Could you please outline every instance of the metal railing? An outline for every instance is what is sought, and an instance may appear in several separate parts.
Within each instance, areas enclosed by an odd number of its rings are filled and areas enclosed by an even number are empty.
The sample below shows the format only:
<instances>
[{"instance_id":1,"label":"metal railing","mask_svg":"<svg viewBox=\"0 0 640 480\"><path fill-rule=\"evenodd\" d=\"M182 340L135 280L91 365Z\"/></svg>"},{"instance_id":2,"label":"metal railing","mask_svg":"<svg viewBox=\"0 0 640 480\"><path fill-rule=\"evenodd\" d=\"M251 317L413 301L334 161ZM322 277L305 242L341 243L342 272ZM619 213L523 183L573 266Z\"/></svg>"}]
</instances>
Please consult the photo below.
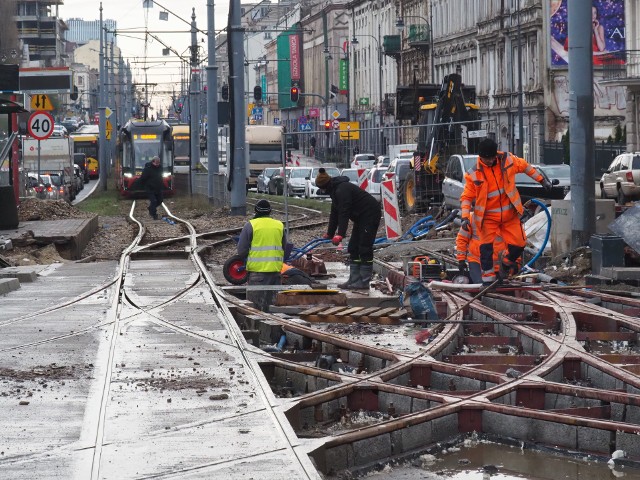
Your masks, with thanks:
<instances>
[{"instance_id":1,"label":"metal railing","mask_svg":"<svg viewBox=\"0 0 640 480\"><path fill-rule=\"evenodd\" d=\"M640 50L620 50L622 51L610 52L605 54L594 56L594 66L602 66L603 75L605 80L636 78L640 79Z\"/></svg>"}]
</instances>

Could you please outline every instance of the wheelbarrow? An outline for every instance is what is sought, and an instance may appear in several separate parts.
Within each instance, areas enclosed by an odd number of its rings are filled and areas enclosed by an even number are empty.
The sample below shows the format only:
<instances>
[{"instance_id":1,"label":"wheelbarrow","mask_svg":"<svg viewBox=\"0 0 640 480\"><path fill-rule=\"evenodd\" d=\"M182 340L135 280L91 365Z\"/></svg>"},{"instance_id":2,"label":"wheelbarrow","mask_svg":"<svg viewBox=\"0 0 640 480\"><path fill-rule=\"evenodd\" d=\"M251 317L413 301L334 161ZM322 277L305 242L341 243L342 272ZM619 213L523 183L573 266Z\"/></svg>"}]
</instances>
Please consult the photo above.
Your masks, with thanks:
<instances>
[{"instance_id":1,"label":"wheelbarrow","mask_svg":"<svg viewBox=\"0 0 640 480\"><path fill-rule=\"evenodd\" d=\"M223 265L223 274L226 280L233 285L241 285L246 283L248 275L246 270L244 258L236 254L229 258ZM294 248L291 243L291 249L285 252L285 261L289 262L300 258L319 246L323 244L330 243L331 239L315 238L310 241L306 244L298 248ZM233 237L237 243L239 237Z\"/></svg>"}]
</instances>

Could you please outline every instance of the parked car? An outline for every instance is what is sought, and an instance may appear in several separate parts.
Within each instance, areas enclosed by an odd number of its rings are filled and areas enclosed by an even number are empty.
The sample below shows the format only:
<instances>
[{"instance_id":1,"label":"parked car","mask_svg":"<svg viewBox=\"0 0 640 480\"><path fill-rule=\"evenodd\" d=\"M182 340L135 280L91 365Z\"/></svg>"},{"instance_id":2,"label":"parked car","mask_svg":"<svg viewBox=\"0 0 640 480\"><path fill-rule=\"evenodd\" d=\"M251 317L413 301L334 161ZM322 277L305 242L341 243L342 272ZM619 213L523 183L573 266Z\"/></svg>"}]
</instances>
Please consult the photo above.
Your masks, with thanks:
<instances>
[{"instance_id":1,"label":"parked car","mask_svg":"<svg viewBox=\"0 0 640 480\"><path fill-rule=\"evenodd\" d=\"M391 164L390 163L391 160L389 156L385 156L381 155L377 157L376 166L387 167Z\"/></svg>"},{"instance_id":2,"label":"parked car","mask_svg":"<svg viewBox=\"0 0 640 480\"><path fill-rule=\"evenodd\" d=\"M325 168L326 171L331 177L340 176L340 170L335 167L313 167L311 171L309 178L306 183L305 192L305 198L327 198L329 195L315 185L315 179L318 174L319 168Z\"/></svg>"},{"instance_id":3,"label":"parked car","mask_svg":"<svg viewBox=\"0 0 640 480\"><path fill-rule=\"evenodd\" d=\"M463 155L457 154L451 156L448 160L445 167L445 177L442 183L443 203L451 209L460 208L460 200L464 187L464 174L476 165L478 155Z\"/></svg>"},{"instance_id":4,"label":"parked car","mask_svg":"<svg viewBox=\"0 0 640 480\"><path fill-rule=\"evenodd\" d=\"M257 193L268 193L268 183L270 178L272 174L279 169L275 167L273 168L267 168L262 171L257 178Z\"/></svg>"},{"instance_id":5,"label":"parked car","mask_svg":"<svg viewBox=\"0 0 640 480\"><path fill-rule=\"evenodd\" d=\"M66 137L68 136L68 132L66 128L62 125L58 124L54 124L53 131L51 135L53 137Z\"/></svg>"},{"instance_id":6,"label":"parked car","mask_svg":"<svg viewBox=\"0 0 640 480\"><path fill-rule=\"evenodd\" d=\"M364 154L358 154L354 155L350 168L372 168L375 164L377 160L375 155L371 153L366 153Z\"/></svg>"},{"instance_id":7,"label":"parked car","mask_svg":"<svg viewBox=\"0 0 640 480\"><path fill-rule=\"evenodd\" d=\"M341 174L343 176L345 176L349 178L350 183L352 183L358 186L359 182L358 169L352 168L348 169L344 168L346 169L342 169Z\"/></svg>"},{"instance_id":8,"label":"parked car","mask_svg":"<svg viewBox=\"0 0 640 480\"><path fill-rule=\"evenodd\" d=\"M392 160L390 165L385 174L386 179L393 179L395 182L395 186L397 194L398 204L399 208L403 211L405 211L404 198L401 193L408 176L412 168L412 154L410 158L396 158Z\"/></svg>"},{"instance_id":9,"label":"parked car","mask_svg":"<svg viewBox=\"0 0 640 480\"><path fill-rule=\"evenodd\" d=\"M562 164L556 165L534 164L533 166L552 183L552 190L548 192L537 182L525 174L520 174L516 175L516 185L524 202L534 198L546 200L553 200L564 199L569 192L571 184L570 173L570 166Z\"/></svg>"},{"instance_id":10,"label":"parked car","mask_svg":"<svg viewBox=\"0 0 640 480\"><path fill-rule=\"evenodd\" d=\"M640 199L640 152L634 153L625 153L616 157L602 176L600 182L601 198L615 198L619 204L624 204L631 200L635 200Z\"/></svg>"},{"instance_id":11,"label":"parked car","mask_svg":"<svg viewBox=\"0 0 640 480\"><path fill-rule=\"evenodd\" d=\"M287 192L289 196L303 196L305 192L307 180L310 178L311 170L313 170L309 167L292 167L290 172L287 183Z\"/></svg>"},{"instance_id":12,"label":"parked car","mask_svg":"<svg viewBox=\"0 0 640 480\"><path fill-rule=\"evenodd\" d=\"M271 195L284 195L284 189L285 175L288 177L291 168L284 169L281 167L274 172L272 174L267 185L267 193Z\"/></svg>"},{"instance_id":13,"label":"parked car","mask_svg":"<svg viewBox=\"0 0 640 480\"><path fill-rule=\"evenodd\" d=\"M370 170L367 178L368 182L367 191L379 201L377 202L381 202L381 182L387 178L384 175L387 170L387 167L381 166L376 166Z\"/></svg>"}]
</instances>

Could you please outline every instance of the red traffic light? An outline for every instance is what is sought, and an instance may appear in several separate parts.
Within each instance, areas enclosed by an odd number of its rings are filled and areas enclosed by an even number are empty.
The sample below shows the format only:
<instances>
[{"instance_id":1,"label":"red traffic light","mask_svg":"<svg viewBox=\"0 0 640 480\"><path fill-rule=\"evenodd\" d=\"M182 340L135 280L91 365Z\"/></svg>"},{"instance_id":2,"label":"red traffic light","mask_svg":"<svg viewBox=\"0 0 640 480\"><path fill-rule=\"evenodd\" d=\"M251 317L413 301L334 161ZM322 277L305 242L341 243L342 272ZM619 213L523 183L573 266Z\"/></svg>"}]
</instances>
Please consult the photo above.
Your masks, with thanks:
<instances>
[{"instance_id":1,"label":"red traffic light","mask_svg":"<svg viewBox=\"0 0 640 480\"><path fill-rule=\"evenodd\" d=\"M332 122L330 120L326 120L324 123L324 126L326 130L330 130L332 127Z\"/></svg>"},{"instance_id":2,"label":"red traffic light","mask_svg":"<svg viewBox=\"0 0 640 480\"><path fill-rule=\"evenodd\" d=\"M290 92L290 99L292 103L296 103L299 101L299 97L300 91L299 93L299 88L294 86L295 87L291 87Z\"/></svg>"}]
</instances>

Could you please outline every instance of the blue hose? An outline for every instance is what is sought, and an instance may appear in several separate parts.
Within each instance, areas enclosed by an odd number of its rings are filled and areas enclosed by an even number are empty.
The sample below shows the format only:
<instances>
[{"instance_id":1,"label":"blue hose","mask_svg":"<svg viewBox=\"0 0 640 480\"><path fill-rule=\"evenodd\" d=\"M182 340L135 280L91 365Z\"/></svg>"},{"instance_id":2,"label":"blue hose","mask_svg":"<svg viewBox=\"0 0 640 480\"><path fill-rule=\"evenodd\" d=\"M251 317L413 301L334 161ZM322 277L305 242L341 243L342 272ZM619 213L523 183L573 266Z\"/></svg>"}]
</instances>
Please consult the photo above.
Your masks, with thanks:
<instances>
[{"instance_id":1,"label":"blue hose","mask_svg":"<svg viewBox=\"0 0 640 480\"><path fill-rule=\"evenodd\" d=\"M541 247L534 257L525 265L523 267L521 271L531 269L531 265L542 255L545 249L549 239L551 230L552 218L547 207L544 203L537 199L531 199L530 201L539 206L543 209L546 215L547 219L547 229L545 237Z\"/></svg>"},{"instance_id":2,"label":"blue hose","mask_svg":"<svg viewBox=\"0 0 640 480\"><path fill-rule=\"evenodd\" d=\"M286 344L286 336L287 335L283 334L280 339L280 340L277 345L279 351L282 351L284 348Z\"/></svg>"}]
</instances>

